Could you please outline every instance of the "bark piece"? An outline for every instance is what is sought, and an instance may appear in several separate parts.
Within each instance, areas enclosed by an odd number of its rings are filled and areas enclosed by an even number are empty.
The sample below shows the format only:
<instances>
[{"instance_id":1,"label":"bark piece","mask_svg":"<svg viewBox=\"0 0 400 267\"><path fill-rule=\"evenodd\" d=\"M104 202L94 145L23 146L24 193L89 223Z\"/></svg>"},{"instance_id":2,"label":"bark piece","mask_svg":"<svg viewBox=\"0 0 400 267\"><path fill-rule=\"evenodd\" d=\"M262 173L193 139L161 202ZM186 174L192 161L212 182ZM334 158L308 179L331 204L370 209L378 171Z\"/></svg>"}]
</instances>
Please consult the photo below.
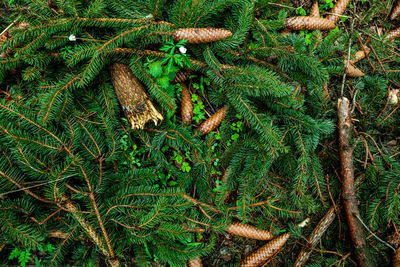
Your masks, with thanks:
<instances>
[{"instance_id":1,"label":"bark piece","mask_svg":"<svg viewBox=\"0 0 400 267\"><path fill-rule=\"evenodd\" d=\"M200 257L197 257L199 258L189 260L188 263L188 267L201 267L203 266L202 261Z\"/></svg>"},{"instance_id":2,"label":"bark piece","mask_svg":"<svg viewBox=\"0 0 400 267\"><path fill-rule=\"evenodd\" d=\"M282 248L285 243L286 243L290 236L288 232L277 237L261 247L259 249L248 256L243 260L240 266L243 267L254 267L259 266L266 261L275 254L278 250Z\"/></svg>"},{"instance_id":3,"label":"bark piece","mask_svg":"<svg viewBox=\"0 0 400 267\"><path fill-rule=\"evenodd\" d=\"M186 85L182 83L181 104L181 111L182 121L187 124L190 125L193 117L193 104L191 98L191 94L189 90Z\"/></svg>"},{"instance_id":4,"label":"bark piece","mask_svg":"<svg viewBox=\"0 0 400 267\"><path fill-rule=\"evenodd\" d=\"M110 67L110 71L112 83L115 89L115 92L126 116L131 125L131 129L143 129L147 121L153 120L156 125L158 124L158 120L163 120L163 116L158 112L151 102L139 80L134 75L128 65L117 63L113 63Z\"/></svg>"},{"instance_id":5,"label":"bark piece","mask_svg":"<svg viewBox=\"0 0 400 267\"><path fill-rule=\"evenodd\" d=\"M399 267L400 265L400 248L397 248L397 249L394 255L392 261L392 265L390 266L395 267Z\"/></svg>"},{"instance_id":6,"label":"bark piece","mask_svg":"<svg viewBox=\"0 0 400 267\"><path fill-rule=\"evenodd\" d=\"M315 17L319 18L320 17L319 6L317 1L315 1L312 6L310 12L310 17Z\"/></svg>"},{"instance_id":7,"label":"bark piece","mask_svg":"<svg viewBox=\"0 0 400 267\"><path fill-rule=\"evenodd\" d=\"M286 26L288 29L295 30L317 30L315 29L323 30L327 30L335 28L335 24L333 22L323 18L312 17L308 16L303 16L299 17L291 17L286 19Z\"/></svg>"},{"instance_id":8,"label":"bark piece","mask_svg":"<svg viewBox=\"0 0 400 267\"><path fill-rule=\"evenodd\" d=\"M213 42L227 38L231 36L232 36L232 32L228 30L224 29L214 28L209 27L211 28L184 28L176 30L172 35L173 39L177 41L185 39L189 40L188 41L187 43L196 44Z\"/></svg>"},{"instance_id":9,"label":"bark piece","mask_svg":"<svg viewBox=\"0 0 400 267\"><path fill-rule=\"evenodd\" d=\"M321 220L319 222L312 232L308 238L307 242L308 242L307 246L303 247L298 256L295 263L294 263L293 267L300 267L305 265L308 259L312 252L311 248L316 246L319 242L322 236L326 231L329 227L335 218L336 216L334 207L331 207Z\"/></svg>"},{"instance_id":10,"label":"bark piece","mask_svg":"<svg viewBox=\"0 0 400 267\"><path fill-rule=\"evenodd\" d=\"M338 115L339 150L341 173L341 191L344 209L351 239L354 246L355 254L358 265L362 267L371 266L376 266L374 260L371 256L366 243L364 228L359 219L360 217L357 202L357 197L355 192L354 181L353 153L353 149L351 146L351 142L352 123L350 102L347 98L343 97L338 100L338 105L337 109Z\"/></svg>"},{"instance_id":11,"label":"bark piece","mask_svg":"<svg viewBox=\"0 0 400 267\"><path fill-rule=\"evenodd\" d=\"M393 40L399 37L400 35L400 27L397 28L389 32L387 36L386 35L385 40Z\"/></svg>"},{"instance_id":12,"label":"bark piece","mask_svg":"<svg viewBox=\"0 0 400 267\"><path fill-rule=\"evenodd\" d=\"M206 134L216 129L221 123L224 118L225 118L226 114L227 107L223 107L214 114L200 125L199 128L199 129L202 134Z\"/></svg>"},{"instance_id":13,"label":"bark piece","mask_svg":"<svg viewBox=\"0 0 400 267\"><path fill-rule=\"evenodd\" d=\"M230 226L227 230L227 232L233 235L240 236L253 239L260 240L269 240L273 238L273 236L271 232L266 230L259 229L256 227L251 225L235 222L230 225Z\"/></svg>"},{"instance_id":14,"label":"bark piece","mask_svg":"<svg viewBox=\"0 0 400 267\"><path fill-rule=\"evenodd\" d=\"M326 19L332 21L336 26L336 24L340 18L341 14L342 16L347 7L350 1L351 0L338 0L335 5L330 12L331 14L326 17Z\"/></svg>"},{"instance_id":15,"label":"bark piece","mask_svg":"<svg viewBox=\"0 0 400 267\"><path fill-rule=\"evenodd\" d=\"M175 75L175 77L173 81L175 83L182 83L186 81L190 76L191 74L192 76L193 72L192 70L187 70L186 69L178 71Z\"/></svg>"},{"instance_id":16,"label":"bark piece","mask_svg":"<svg viewBox=\"0 0 400 267\"><path fill-rule=\"evenodd\" d=\"M400 0L398 0L392 11L390 18L392 20L396 18L400 13Z\"/></svg>"}]
</instances>

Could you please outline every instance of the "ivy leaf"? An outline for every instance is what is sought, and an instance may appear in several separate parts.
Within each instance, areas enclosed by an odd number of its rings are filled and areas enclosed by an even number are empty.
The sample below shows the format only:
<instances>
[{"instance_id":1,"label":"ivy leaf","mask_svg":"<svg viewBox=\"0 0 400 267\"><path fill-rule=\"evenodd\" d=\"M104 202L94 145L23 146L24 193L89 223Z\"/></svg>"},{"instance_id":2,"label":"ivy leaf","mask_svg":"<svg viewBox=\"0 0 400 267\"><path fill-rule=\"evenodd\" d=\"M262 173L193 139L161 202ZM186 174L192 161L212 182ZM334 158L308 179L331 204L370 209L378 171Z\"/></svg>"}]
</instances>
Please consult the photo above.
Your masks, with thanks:
<instances>
[{"instance_id":1,"label":"ivy leaf","mask_svg":"<svg viewBox=\"0 0 400 267\"><path fill-rule=\"evenodd\" d=\"M147 66L149 66L150 74L155 77L157 78L161 76L163 73L162 67L162 63L160 61L156 61L151 63Z\"/></svg>"}]
</instances>

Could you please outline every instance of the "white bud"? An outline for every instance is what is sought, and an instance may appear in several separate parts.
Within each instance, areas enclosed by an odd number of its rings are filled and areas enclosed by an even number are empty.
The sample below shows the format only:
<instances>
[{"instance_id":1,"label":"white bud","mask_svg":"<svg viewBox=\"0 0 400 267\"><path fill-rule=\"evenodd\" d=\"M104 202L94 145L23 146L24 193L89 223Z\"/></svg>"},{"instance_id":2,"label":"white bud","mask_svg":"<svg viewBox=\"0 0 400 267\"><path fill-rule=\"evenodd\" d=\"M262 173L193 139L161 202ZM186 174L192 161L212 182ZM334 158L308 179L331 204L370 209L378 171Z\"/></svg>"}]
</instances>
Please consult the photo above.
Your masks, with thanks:
<instances>
[{"instance_id":1,"label":"white bud","mask_svg":"<svg viewBox=\"0 0 400 267\"><path fill-rule=\"evenodd\" d=\"M69 40L72 41L76 41L76 36L72 34L69 36Z\"/></svg>"},{"instance_id":2,"label":"white bud","mask_svg":"<svg viewBox=\"0 0 400 267\"><path fill-rule=\"evenodd\" d=\"M179 49L180 53L185 54L186 54L187 50L188 49L183 46L179 47Z\"/></svg>"},{"instance_id":3,"label":"white bud","mask_svg":"<svg viewBox=\"0 0 400 267\"><path fill-rule=\"evenodd\" d=\"M148 14L145 18L146 19L153 19L154 18L152 14Z\"/></svg>"}]
</instances>

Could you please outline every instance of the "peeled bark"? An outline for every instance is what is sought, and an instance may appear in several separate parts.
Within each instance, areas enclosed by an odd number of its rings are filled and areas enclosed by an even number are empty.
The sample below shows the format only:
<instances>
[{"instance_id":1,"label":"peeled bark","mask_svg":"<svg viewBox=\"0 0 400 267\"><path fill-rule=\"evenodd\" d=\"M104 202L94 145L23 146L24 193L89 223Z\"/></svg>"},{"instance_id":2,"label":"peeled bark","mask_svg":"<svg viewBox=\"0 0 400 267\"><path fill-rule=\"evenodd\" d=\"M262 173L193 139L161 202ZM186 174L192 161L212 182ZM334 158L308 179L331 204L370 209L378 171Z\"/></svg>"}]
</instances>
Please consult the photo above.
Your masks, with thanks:
<instances>
[{"instance_id":1,"label":"peeled bark","mask_svg":"<svg viewBox=\"0 0 400 267\"><path fill-rule=\"evenodd\" d=\"M153 105L140 82L133 74L129 67L129 66L119 63L115 63L110 66L110 71L112 83L115 89L115 92L126 116L131 125L131 129L143 129L147 121L152 120L157 125L159 120L163 120L163 117L156 109Z\"/></svg>"},{"instance_id":2,"label":"peeled bark","mask_svg":"<svg viewBox=\"0 0 400 267\"><path fill-rule=\"evenodd\" d=\"M307 243L307 244L300 252L293 266L294 267L300 267L305 265L308 259L312 252L311 248L316 246L319 242L320 241L322 236L326 231L329 227L335 218L336 216L334 207L331 207L325 215L320 221L314 229L308 238Z\"/></svg>"},{"instance_id":3,"label":"peeled bark","mask_svg":"<svg viewBox=\"0 0 400 267\"><path fill-rule=\"evenodd\" d=\"M211 28L183 28L175 31L172 35L173 39L177 41L184 40L182 39L186 39L189 41L186 43L194 44L214 42L220 40L227 38L231 36L232 36L232 32L228 30L224 29L213 28L209 27Z\"/></svg>"},{"instance_id":4,"label":"peeled bark","mask_svg":"<svg viewBox=\"0 0 400 267\"><path fill-rule=\"evenodd\" d=\"M400 27L397 28L389 32L387 36L386 35L385 40L393 40L399 37L400 35Z\"/></svg>"},{"instance_id":5,"label":"peeled bark","mask_svg":"<svg viewBox=\"0 0 400 267\"><path fill-rule=\"evenodd\" d=\"M400 13L400 0L398 0L394 7L390 17L391 20L395 19Z\"/></svg>"},{"instance_id":6,"label":"peeled bark","mask_svg":"<svg viewBox=\"0 0 400 267\"><path fill-rule=\"evenodd\" d=\"M245 258L242 262L240 266L243 267L255 267L259 266L269 259L271 257L279 250L280 250L287 241L289 239L290 235L289 233L285 233L272 240Z\"/></svg>"},{"instance_id":7,"label":"peeled bark","mask_svg":"<svg viewBox=\"0 0 400 267\"><path fill-rule=\"evenodd\" d=\"M390 266L395 267L399 267L400 265L400 248L397 248L397 249L394 255L392 261L392 265Z\"/></svg>"},{"instance_id":8,"label":"peeled bark","mask_svg":"<svg viewBox=\"0 0 400 267\"><path fill-rule=\"evenodd\" d=\"M273 236L271 232L266 230L259 229L256 227L251 225L235 222L230 225L230 226L227 230L227 232L233 235L240 236L252 239L261 240L269 240L273 238Z\"/></svg>"},{"instance_id":9,"label":"peeled bark","mask_svg":"<svg viewBox=\"0 0 400 267\"><path fill-rule=\"evenodd\" d=\"M359 220L360 216L357 203L357 197L355 192L354 183L353 150L350 143L351 139L352 125L350 101L347 98L343 97L338 100L338 105L337 109L338 115L339 150L340 155L341 179L342 186L341 187L343 203L346 218L349 229L350 236L353 244L356 258L358 265L362 267L367 267L375 266L374 260L371 256L366 243L364 227Z\"/></svg>"},{"instance_id":10,"label":"peeled bark","mask_svg":"<svg viewBox=\"0 0 400 267\"><path fill-rule=\"evenodd\" d=\"M300 17L291 17L286 19L286 28L292 30L317 30L315 29L323 30L335 29L335 25L333 22L323 18L307 16L302 16Z\"/></svg>"}]
</instances>

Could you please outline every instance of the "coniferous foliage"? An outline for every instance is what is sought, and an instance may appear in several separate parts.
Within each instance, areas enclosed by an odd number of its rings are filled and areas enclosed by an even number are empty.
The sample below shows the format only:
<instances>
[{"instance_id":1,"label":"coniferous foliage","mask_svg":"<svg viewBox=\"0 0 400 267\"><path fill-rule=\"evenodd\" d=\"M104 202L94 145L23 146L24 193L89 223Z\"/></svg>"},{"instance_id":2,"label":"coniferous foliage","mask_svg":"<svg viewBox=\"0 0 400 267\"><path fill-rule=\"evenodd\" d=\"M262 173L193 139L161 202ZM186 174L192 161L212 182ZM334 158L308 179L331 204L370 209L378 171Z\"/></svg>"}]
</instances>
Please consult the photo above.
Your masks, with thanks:
<instances>
[{"instance_id":1,"label":"coniferous foliage","mask_svg":"<svg viewBox=\"0 0 400 267\"><path fill-rule=\"evenodd\" d=\"M310 217L317 222L329 208L339 195L338 182L328 180L326 174L335 175L333 164L338 159L327 154L333 149L326 140L333 137L335 116L322 88L329 82L343 76L343 54L349 37L337 29L324 33L316 31L304 37L297 33L282 35L288 13L272 1L238 0L139 0L57 0L53 1L15 0L3 5L10 13L0 16L2 30L11 25L0 45L0 51L7 51L0 59L0 245L5 244L0 260L6 264L13 247L28 247L34 252L43 251L43 244L50 244L55 248L39 258L44 266L59 266L92 264L118 266L147 266L154 261L173 266L184 266L187 261L213 254L220 235L239 223L248 223L276 237L286 228L285 241L292 247L313 229L307 229L303 235L293 224ZM359 187L373 193L359 210L374 231L390 223L398 224L399 211L397 188L400 183L398 162L374 146L368 149L375 157L364 173L367 184ZM164 119L158 126L149 121L142 129L132 130L110 74L110 66L123 65L136 77ZM360 92L359 104L372 102L371 96L384 98L388 80L398 81L398 72L377 72L354 81ZM369 128L382 129L395 120L385 110L379 122L368 121L359 126L365 131L364 140L370 145ZM192 33L197 29L206 29L206 42L181 41L176 32ZM341 253L350 248L338 241L327 240L323 245ZM385 58L384 40L371 40L377 54ZM202 130L209 117L216 113L222 116L206 131ZM187 102L190 120L181 121L181 102ZM185 71L187 88L175 83ZM395 68L395 62L380 62L385 69ZM325 261L333 263L341 258L335 254ZM365 155L360 146L356 146L355 155ZM359 68L366 70L368 61L363 60ZM294 254L286 259L290 264L296 261ZM379 113L381 102L370 109ZM225 34L218 37L217 28ZM363 113L370 117L373 111Z\"/></svg>"}]
</instances>

